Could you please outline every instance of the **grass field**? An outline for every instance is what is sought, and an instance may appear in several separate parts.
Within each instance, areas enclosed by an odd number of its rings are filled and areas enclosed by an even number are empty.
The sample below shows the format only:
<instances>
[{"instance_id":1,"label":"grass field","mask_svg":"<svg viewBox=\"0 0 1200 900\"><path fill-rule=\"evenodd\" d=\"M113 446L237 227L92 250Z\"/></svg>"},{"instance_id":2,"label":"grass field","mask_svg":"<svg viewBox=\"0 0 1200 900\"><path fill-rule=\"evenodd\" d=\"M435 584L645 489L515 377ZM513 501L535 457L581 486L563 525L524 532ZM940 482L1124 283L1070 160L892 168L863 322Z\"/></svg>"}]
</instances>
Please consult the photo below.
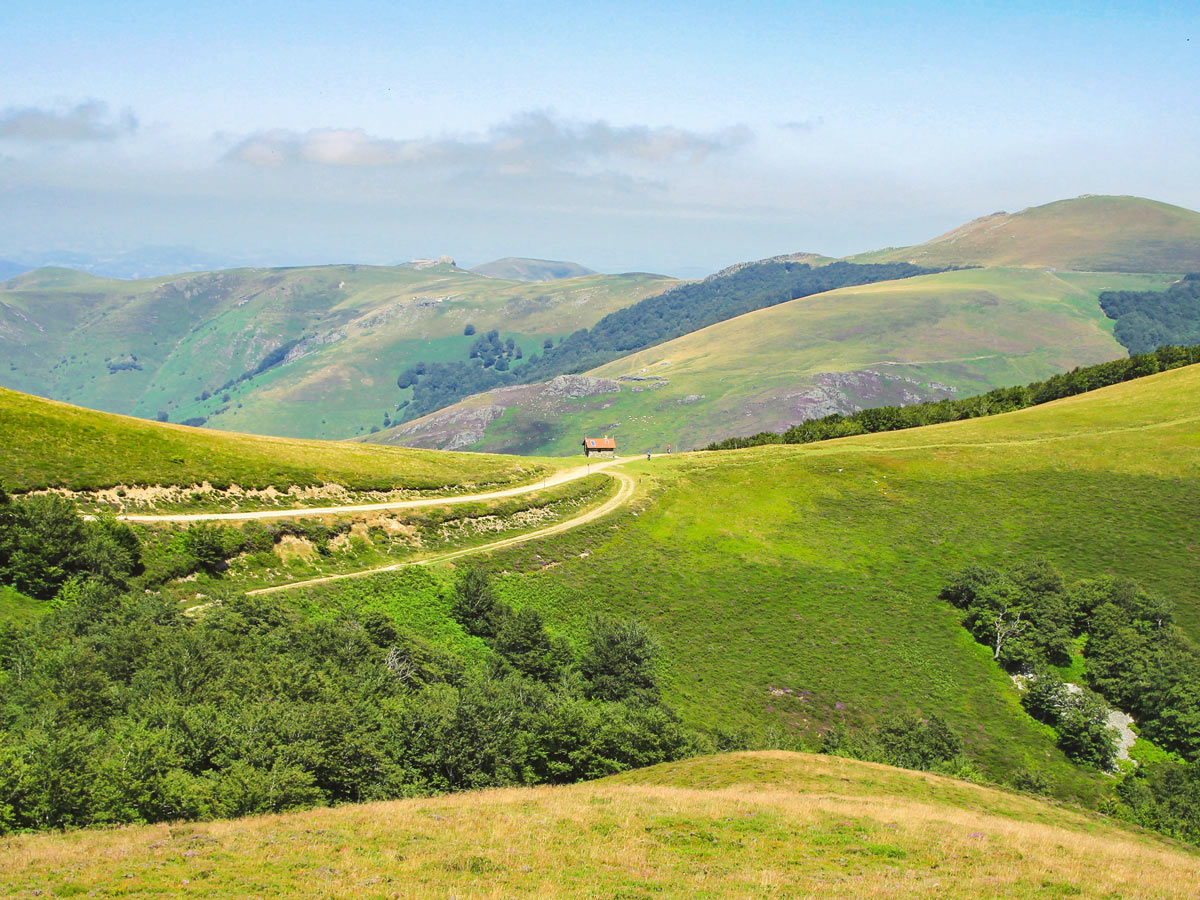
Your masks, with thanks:
<instances>
[{"instance_id":1,"label":"grass field","mask_svg":"<svg viewBox=\"0 0 1200 900\"><path fill-rule=\"evenodd\" d=\"M15 492L57 486L85 492L117 485L193 485L207 481L220 488L233 484L258 488L337 484L359 492L403 490L460 492L481 487L524 483L567 461L522 459L475 454L412 450L363 444L274 438L168 425L75 407L0 388L0 419L4 424L4 439L0 446L0 484Z\"/></svg>"},{"instance_id":2,"label":"grass field","mask_svg":"<svg viewBox=\"0 0 1200 900\"><path fill-rule=\"evenodd\" d=\"M653 898L850 897L1165 898L1188 896L1200 878L1200 856L1170 842L1027 797L933 776L836 758L784 753L756 753L700 758L570 787L501 790L192 825L167 825L1 838L0 894L14 898L81 896L140 898L171 896L333 898L618 898L642 900Z\"/></svg>"},{"instance_id":3,"label":"grass field","mask_svg":"<svg viewBox=\"0 0 1200 900\"><path fill-rule=\"evenodd\" d=\"M995 387L1027 383L1075 367L1125 356L1096 298L1105 289L1151 289L1165 286L1174 276L1060 273L1022 268L959 271L843 289L799 299L722 322L602 366L589 374L618 381L619 391L551 404L513 405L472 448L492 452L567 453L583 434L613 434L628 451L692 448L726 437L783 429L802 420L866 407L980 393ZM427 418L432 422L473 404L503 402L486 394Z\"/></svg>"},{"instance_id":4,"label":"grass field","mask_svg":"<svg viewBox=\"0 0 1200 900\"><path fill-rule=\"evenodd\" d=\"M462 333L472 323L481 334L494 327L529 354L541 349L543 341L589 326L604 315L671 286L675 280L648 274L589 275L541 285L489 278L443 264L425 267L324 266L281 269L244 269L125 281L59 269L40 269L4 283L0 293L0 385L89 407L151 418L165 410L173 423L206 416L212 427L265 434L342 438L366 432L411 395L396 388L397 375L416 361L465 360L474 338ZM256 369L270 351L298 341L286 363L224 390L222 385Z\"/></svg>"}]
</instances>

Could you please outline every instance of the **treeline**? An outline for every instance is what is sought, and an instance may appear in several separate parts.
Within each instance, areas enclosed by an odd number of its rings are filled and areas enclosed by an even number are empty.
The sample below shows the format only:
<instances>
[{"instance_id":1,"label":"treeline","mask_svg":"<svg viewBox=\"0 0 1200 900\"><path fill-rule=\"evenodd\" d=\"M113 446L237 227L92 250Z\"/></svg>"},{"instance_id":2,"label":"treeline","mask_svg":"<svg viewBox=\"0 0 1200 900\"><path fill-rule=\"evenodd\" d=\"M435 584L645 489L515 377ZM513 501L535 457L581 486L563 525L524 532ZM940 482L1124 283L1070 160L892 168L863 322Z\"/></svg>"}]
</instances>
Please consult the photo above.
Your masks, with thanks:
<instances>
[{"instance_id":1,"label":"treeline","mask_svg":"<svg viewBox=\"0 0 1200 900\"><path fill-rule=\"evenodd\" d=\"M571 782L693 754L696 739L660 701L656 672L656 642L637 622L595 620L579 650L548 632L536 611L504 607L483 575L468 574L455 590L454 609L485 644L481 655L432 645L375 609L347 608L327 620L313 621L277 598L232 599L195 618L155 594L119 593L95 583L30 626L0 628L0 832L112 823L229 817L346 801L356 802L489 786Z\"/></svg>"},{"instance_id":2,"label":"treeline","mask_svg":"<svg viewBox=\"0 0 1200 900\"><path fill-rule=\"evenodd\" d=\"M581 372L617 358L752 311L818 293L853 286L930 274L944 270L923 268L907 263L858 265L841 261L818 267L799 262L768 261L743 265L728 273L721 273L699 282L681 285L605 316L590 329L581 329L519 368L520 381L527 383L549 379L555 375Z\"/></svg>"},{"instance_id":3,"label":"treeline","mask_svg":"<svg viewBox=\"0 0 1200 900\"><path fill-rule=\"evenodd\" d=\"M748 437L733 437L709 444L704 450L727 450L774 444L800 444L856 435L899 430L994 415L1034 406L1130 380L1200 362L1200 344L1187 347L1163 346L1152 352L1080 368L1023 386L999 388L974 397L933 401L907 406L890 406L865 409L849 415L836 414L803 422L781 433L764 432Z\"/></svg>"},{"instance_id":4,"label":"treeline","mask_svg":"<svg viewBox=\"0 0 1200 900\"><path fill-rule=\"evenodd\" d=\"M1132 715L1142 735L1171 752L1124 775L1108 810L1191 842L1200 841L1200 734L1200 650L1175 623L1172 605L1124 579L1107 576L1068 584L1060 572L1044 561L1030 561L1005 572L986 566L971 566L952 576L940 596L962 610L964 626L993 652L993 659L1024 682L1022 705L1036 718L1055 728L1062 750L1073 760L1109 771L1116 764L1115 730L1108 726L1109 705ZM1071 664L1074 651L1082 654L1085 685L1067 685L1057 670Z\"/></svg>"},{"instance_id":5,"label":"treeline","mask_svg":"<svg viewBox=\"0 0 1200 900\"><path fill-rule=\"evenodd\" d=\"M1192 273L1163 291L1111 291L1100 293L1099 298L1102 309L1109 318L1114 319L1114 337L1132 353L1145 353L1165 344L1177 344L1186 345L1200 343L1200 274Z\"/></svg>"}]
</instances>

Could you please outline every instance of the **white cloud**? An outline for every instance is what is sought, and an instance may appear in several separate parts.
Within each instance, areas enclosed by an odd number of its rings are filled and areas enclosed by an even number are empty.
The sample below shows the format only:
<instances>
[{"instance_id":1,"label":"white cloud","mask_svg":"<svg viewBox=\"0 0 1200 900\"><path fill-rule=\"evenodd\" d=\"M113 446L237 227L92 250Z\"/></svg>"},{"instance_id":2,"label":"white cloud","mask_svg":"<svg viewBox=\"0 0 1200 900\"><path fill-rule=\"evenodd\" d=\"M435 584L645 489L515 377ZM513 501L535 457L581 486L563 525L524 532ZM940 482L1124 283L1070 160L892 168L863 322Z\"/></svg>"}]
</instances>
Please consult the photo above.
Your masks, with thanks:
<instances>
[{"instance_id":1,"label":"white cloud","mask_svg":"<svg viewBox=\"0 0 1200 900\"><path fill-rule=\"evenodd\" d=\"M111 115L106 104L95 100L88 100L69 108L49 109L35 107L9 108L0 114L0 138L34 142L68 142L109 141L134 133L138 127L138 121L130 109L126 109L117 115Z\"/></svg>"},{"instance_id":2,"label":"white cloud","mask_svg":"<svg viewBox=\"0 0 1200 900\"><path fill-rule=\"evenodd\" d=\"M317 129L302 133L283 130L266 131L245 138L230 150L228 158L258 166L279 166L305 163L326 166L475 168L513 176L623 161L656 165L702 162L710 156L732 152L748 144L754 135L744 125L707 133L666 126L612 126L605 122L569 123L543 112L522 114L479 135L398 140L373 136L360 129Z\"/></svg>"}]
</instances>

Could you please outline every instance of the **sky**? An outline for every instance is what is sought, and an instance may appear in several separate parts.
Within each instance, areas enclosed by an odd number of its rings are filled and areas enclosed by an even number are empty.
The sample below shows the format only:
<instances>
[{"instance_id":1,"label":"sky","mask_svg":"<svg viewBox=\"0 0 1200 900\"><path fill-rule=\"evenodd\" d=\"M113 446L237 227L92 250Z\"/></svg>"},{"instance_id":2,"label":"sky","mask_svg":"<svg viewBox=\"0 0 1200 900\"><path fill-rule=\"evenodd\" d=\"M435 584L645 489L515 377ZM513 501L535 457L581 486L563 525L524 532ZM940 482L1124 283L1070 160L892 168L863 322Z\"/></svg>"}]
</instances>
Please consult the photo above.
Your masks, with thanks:
<instances>
[{"instance_id":1,"label":"sky","mask_svg":"<svg viewBox=\"0 0 1200 900\"><path fill-rule=\"evenodd\" d=\"M977 216L1089 193L1139 195L1200 210L1200 3L714 3L340 2L80 2L8 0L0 40L0 258L24 259L52 250L113 254L173 244L252 264L391 263L445 254L468 266L508 255L573 260L600 270L696 275L739 261L802 250L838 255L923 241Z\"/></svg>"}]
</instances>

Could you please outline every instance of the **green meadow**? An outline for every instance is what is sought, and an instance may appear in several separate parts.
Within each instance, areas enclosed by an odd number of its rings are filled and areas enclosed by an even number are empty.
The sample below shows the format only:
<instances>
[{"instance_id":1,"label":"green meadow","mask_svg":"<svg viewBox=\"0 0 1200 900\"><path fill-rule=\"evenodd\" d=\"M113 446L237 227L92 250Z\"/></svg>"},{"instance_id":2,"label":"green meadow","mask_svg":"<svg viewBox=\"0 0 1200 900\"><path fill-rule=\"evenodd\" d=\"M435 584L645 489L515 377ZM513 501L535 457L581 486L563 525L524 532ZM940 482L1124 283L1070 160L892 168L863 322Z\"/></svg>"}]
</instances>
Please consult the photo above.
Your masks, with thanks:
<instances>
[{"instance_id":1,"label":"green meadow","mask_svg":"<svg viewBox=\"0 0 1200 900\"><path fill-rule=\"evenodd\" d=\"M803 446L777 446L640 461L625 467L641 475L644 492L629 512L546 542L535 542L493 556L503 593L512 603L535 605L561 633L577 637L595 612L642 618L652 626L664 645L666 697L688 723L812 749L829 726L868 724L895 710L942 714L968 739L971 754L990 776L1004 780L1025 767L1050 772L1058 795L1092 796L1099 781L1061 757L1050 731L1024 713L1009 679L959 624L957 612L936 596L949 573L969 563L1007 564L1040 555L1076 579L1110 573L1128 576L1175 603L1182 626L1200 638L1200 527L1195 512L1200 495L1200 417L1193 402L1200 385L1200 367L1192 366L1008 415Z\"/></svg>"}]
</instances>

